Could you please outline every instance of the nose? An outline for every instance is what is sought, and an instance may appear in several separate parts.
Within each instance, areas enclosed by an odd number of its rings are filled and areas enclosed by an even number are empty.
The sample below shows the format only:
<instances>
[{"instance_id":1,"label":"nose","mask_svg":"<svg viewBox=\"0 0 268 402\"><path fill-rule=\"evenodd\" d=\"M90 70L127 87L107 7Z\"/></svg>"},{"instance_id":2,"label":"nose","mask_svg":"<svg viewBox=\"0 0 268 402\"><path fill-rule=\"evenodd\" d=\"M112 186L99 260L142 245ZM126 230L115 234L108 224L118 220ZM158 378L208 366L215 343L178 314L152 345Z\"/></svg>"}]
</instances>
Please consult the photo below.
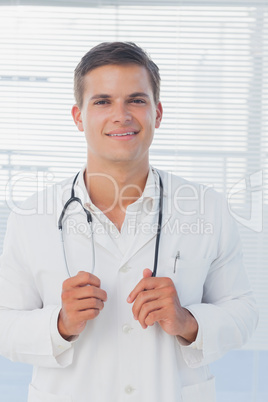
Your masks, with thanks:
<instances>
[{"instance_id":1,"label":"nose","mask_svg":"<svg viewBox=\"0 0 268 402\"><path fill-rule=\"evenodd\" d=\"M128 108L128 105L121 101L117 101L119 102L115 102L113 109L113 114L112 118L114 123L117 123L124 124L127 122L131 121L132 117L130 112Z\"/></svg>"}]
</instances>

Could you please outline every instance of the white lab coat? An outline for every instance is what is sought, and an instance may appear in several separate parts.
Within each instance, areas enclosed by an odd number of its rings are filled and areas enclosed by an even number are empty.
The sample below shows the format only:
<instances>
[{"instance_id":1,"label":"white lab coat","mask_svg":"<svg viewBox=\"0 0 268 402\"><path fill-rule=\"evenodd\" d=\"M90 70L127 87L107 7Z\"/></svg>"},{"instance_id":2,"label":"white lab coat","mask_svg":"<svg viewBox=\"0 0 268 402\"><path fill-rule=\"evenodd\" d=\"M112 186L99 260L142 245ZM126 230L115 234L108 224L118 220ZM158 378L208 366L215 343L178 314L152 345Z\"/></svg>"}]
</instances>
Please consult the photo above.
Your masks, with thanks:
<instances>
[{"instance_id":1,"label":"white lab coat","mask_svg":"<svg viewBox=\"0 0 268 402\"><path fill-rule=\"evenodd\" d=\"M155 243L155 230L150 230L157 221L157 215L152 214L147 217L133 245L122 258L108 234L96 229L94 235L96 265L94 274L101 278L101 287L108 293L108 299L99 316L88 323L82 334L71 342L63 340L57 330L57 319L61 304L61 291L63 281L68 278L57 221L64 203L70 196L71 179L29 198L23 207L29 215L12 213L9 220L0 273L0 353L9 359L34 364L33 378L29 390L28 402L216 402L214 380L209 371L208 364L219 358L230 349L241 347L248 339L256 327L257 315L255 303L242 262L241 248L237 228L230 216L223 198L215 192L187 182L180 178L161 172L164 184L164 207L157 276L169 276L174 281L182 305L188 308L198 321L199 329L197 340L189 345L182 340L165 333L158 324L144 330L133 318L131 307L126 301L128 295L142 277L143 268L152 268ZM92 247L85 216L75 209L68 215L69 234L64 237L69 268L73 275L82 270L91 270L92 259L91 255ZM84 197L83 191L76 185L76 195ZM175 257L179 250L180 254L174 274Z\"/></svg>"}]
</instances>

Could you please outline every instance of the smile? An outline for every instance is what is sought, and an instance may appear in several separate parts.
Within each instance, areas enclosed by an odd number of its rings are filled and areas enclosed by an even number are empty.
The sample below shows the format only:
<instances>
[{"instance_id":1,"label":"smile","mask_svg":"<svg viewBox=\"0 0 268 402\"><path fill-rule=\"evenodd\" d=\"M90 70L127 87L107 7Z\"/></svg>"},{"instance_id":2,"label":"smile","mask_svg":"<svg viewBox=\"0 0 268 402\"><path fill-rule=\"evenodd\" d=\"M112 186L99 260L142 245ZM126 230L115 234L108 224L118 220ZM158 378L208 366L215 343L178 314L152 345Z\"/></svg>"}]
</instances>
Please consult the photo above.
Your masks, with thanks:
<instances>
[{"instance_id":1,"label":"smile","mask_svg":"<svg viewBox=\"0 0 268 402\"><path fill-rule=\"evenodd\" d=\"M118 134L107 134L108 136L115 137L115 136L118 137L126 136L135 135L139 133L137 132L132 131L134 132L129 132Z\"/></svg>"}]
</instances>

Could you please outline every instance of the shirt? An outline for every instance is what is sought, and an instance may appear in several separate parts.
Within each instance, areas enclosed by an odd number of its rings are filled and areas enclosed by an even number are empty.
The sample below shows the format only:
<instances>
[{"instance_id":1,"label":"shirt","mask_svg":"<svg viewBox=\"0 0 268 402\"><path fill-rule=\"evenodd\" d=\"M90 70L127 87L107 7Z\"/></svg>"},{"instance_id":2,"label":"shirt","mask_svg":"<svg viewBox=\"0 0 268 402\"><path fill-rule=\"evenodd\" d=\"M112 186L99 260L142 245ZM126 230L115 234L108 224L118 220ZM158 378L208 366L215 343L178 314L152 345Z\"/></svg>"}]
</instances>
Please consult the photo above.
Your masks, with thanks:
<instances>
[{"instance_id":1,"label":"shirt","mask_svg":"<svg viewBox=\"0 0 268 402\"><path fill-rule=\"evenodd\" d=\"M97 223L103 226L103 230L105 230L113 241L123 256L132 245L138 228L147 216L152 212L156 202L158 202L158 196L159 188L157 172L150 166L149 171L144 190L140 198L127 206L125 218L120 231L117 228L100 209L95 206L92 202L86 188L83 176L82 170L77 178L76 187L80 187L84 197L84 208L88 209L92 214Z\"/></svg>"}]
</instances>

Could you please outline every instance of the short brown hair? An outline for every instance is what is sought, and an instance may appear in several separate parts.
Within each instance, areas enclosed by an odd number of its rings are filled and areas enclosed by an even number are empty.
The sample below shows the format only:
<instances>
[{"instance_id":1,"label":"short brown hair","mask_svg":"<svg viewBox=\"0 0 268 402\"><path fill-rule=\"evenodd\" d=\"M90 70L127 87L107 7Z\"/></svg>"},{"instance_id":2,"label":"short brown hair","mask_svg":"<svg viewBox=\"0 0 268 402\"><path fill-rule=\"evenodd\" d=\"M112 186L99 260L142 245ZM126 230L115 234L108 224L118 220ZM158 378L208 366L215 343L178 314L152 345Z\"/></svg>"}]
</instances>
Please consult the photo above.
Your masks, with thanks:
<instances>
[{"instance_id":1,"label":"short brown hair","mask_svg":"<svg viewBox=\"0 0 268 402\"><path fill-rule=\"evenodd\" d=\"M96 68L107 65L137 64L145 67L149 74L152 86L155 104L158 104L160 95L160 76L158 67L144 50L132 42L103 42L93 48L85 54L77 66L74 73L74 94L76 102L79 108L81 108L83 104L84 82L83 78L87 73Z\"/></svg>"}]
</instances>

